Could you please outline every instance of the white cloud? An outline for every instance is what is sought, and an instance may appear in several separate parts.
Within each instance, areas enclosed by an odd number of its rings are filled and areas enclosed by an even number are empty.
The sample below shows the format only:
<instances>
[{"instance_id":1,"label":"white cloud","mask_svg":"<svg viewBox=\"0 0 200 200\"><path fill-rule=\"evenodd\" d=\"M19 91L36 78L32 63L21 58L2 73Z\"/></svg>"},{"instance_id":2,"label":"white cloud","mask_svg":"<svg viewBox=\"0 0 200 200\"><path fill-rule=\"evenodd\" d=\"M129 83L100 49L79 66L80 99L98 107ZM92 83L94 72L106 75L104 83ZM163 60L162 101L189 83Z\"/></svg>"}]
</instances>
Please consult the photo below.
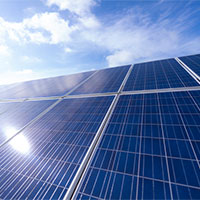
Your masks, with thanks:
<instances>
[{"instance_id":1,"label":"white cloud","mask_svg":"<svg viewBox=\"0 0 200 200\"><path fill-rule=\"evenodd\" d=\"M60 10L67 10L71 12L70 15L73 15L73 21L71 18L65 19L57 12L47 12L33 15L32 17L24 19L22 22L15 23L6 21L0 17L0 54L6 54L6 47L5 42L8 38L17 42L31 43L42 44L40 43L55 44L61 44L65 53L78 52L92 52L91 48L92 44L96 49L100 49L101 52L106 52L105 58L109 66L121 65L130 63L134 63L148 58L149 60L168 56L173 56L187 53L189 52L200 51L199 40L200 42L200 37L194 37L192 38L184 35L185 30L189 29L190 24L185 24L185 18L188 12L186 9L186 15L182 12L180 16L176 15L176 18L170 18L167 11L155 19L152 20L151 15L144 14L143 12L136 8L131 11L122 11L121 15L108 15L103 18L97 18L92 11L93 6L97 5L96 1L92 0L45 0L46 4L49 6L57 5ZM37 59L25 57L22 59L26 62L37 62ZM72 49L68 47L69 45Z\"/></svg>"},{"instance_id":2,"label":"white cloud","mask_svg":"<svg viewBox=\"0 0 200 200\"><path fill-rule=\"evenodd\" d=\"M64 51L67 53L70 53L74 51L70 48L68 47L66 47L65 49L64 47Z\"/></svg>"},{"instance_id":3,"label":"white cloud","mask_svg":"<svg viewBox=\"0 0 200 200\"><path fill-rule=\"evenodd\" d=\"M42 14L38 14L34 15L31 19L25 19L23 22L23 24L26 30L29 30L29 34L30 35L33 33L30 30L31 29L35 30L36 32L34 33L41 33L39 30L41 29L47 32L43 32L42 37L44 38L48 38L49 42L53 44L57 44L63 42L67 42L71 40L70 34L75 30L76 30L76 27L74 26L69 27L69 22L61 18L58 13L44 13ZM35 38L34 36L32 39Z\"/></svg>"},{"instance_id":4,"label":"white cloud","mask_svg":"<svg viewBox=\"0 0 200 200\"><path fill-rule=\"evenodd\" d=\"M128 50L120 50L122 51L117 51L113 54L106 57L106 59L108 62L110 67L113 66L121 65L131 63L132 61L132 53Z\"/></svg>"},{"instance_id":5,"label":"white cloud","mask_svg":"<svg viewBox=\"0 0 200 200\"><path fill-rule=\"evenodd\" d=\"M58 6L60 10L69 10L71 12L81 16L86 15L89 13L90 13L91 7L92 7L96 4L94 0L47 0L47 5L50 6L54 5Z\"/></svg>"},{"instance_id":6,"label":"white cloud","mask_svg":"<svg viewBox=\"0 0 200 200\"><path fill-rule=\"evenodd\" d=\"M22 62L29 63L40 63L42 60L40 58L31 56L22 56L21 59Z\"/></svg>"},{"instance_id":7,"label":"white cloud","mask_svg":"<svg viewBox=\"0 0 200 200\"><path fill-rule=\"evenodd\" d=\"M6 57L11 55L11 54L10 50L8 46L2 44L1 46L0 44L0 55Z\"/></svg>"},{"instance_id":8,"label":"white cloud","mask_svg":"<svg viewBox=\"0 0 200 200\"><path fill-rule=\"evenodd\" d=\"M92 12L91 9L96 5L97 5L96 1L92 0L47 0L46 3L49 6L55 5L59 7L60 10L67 10L76 15L75 17L76 19L79 23L79 27L82 26L86 27L87 28L97 28L101 25L100 24L98 20Z\"/></svg>"},{"instance_id":9,"label":"white cloud","mask_svg":"<svg viewBox=\"0 0 200 200\"><path fill-rule=\"evenodd\" d=\"M91 29L96 29L101 28L101 24L98 20L94 15L91 14L86 16L81 17L78 19L80 23L79 26L83 26L84 28Z\"/></svg>"},{"instance_id":10,"label":"white cloud","mask_svg":"<svg viewBox=\"0 0 200 200\"><path fill-rule=\"evenodd\" d=\"M25 69L21 71L17 71L16 74L21 75L33 74L32 73L34 72L30 69Z\"/></svg>"},{"instance_id":11,"label":"white cloud","mask_svg":"<svg viewBox=\"0 0 200 200\"><path fill-rule=\"evenodd\" d=\"M33 17L24 19L23 21L18 23L8 22L6 21L2 18L0 18L0 36L4 36L4 38L8 36L11 40L14 40L18 42L31 42L40 44L41 43L47 43L54 44L65 43L71 41L71 33L77 29L77 27L75 26L69 26L69 22L61 18L59 14L54 12L50 13L46 12L46 13L39 14L35 14Z\"/></svg>"}]
</instances>

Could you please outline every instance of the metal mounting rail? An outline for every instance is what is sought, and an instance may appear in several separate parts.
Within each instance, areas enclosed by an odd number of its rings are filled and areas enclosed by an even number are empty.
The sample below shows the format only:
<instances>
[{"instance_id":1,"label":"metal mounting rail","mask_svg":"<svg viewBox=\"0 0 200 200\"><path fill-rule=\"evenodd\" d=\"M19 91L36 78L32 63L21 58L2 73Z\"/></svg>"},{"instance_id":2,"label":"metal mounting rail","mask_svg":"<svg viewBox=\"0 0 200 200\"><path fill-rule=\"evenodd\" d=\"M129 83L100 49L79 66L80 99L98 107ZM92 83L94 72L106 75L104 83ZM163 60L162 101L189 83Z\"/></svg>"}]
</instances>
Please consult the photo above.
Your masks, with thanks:
<instances>
[{"instance_id":1,"label":"metal mounting rail","mask_svg":"<svg viewBox=\"0 0 200 200\"><path fill-rule=\"evenodd\" d=\"M188 73L196 80L199 85L200 85L200 77L192 70L182 61L177 57L175 59Z\"/></svg>"},{"instance_id":2,"label":"metal mounting rail","mask_svg":"<svg viewBox=\"0 0 200 200\"><path fill-rule=\"evenodd\" d=\"M191 87L185 87L169 88L155 89L145 90L127 91L121 91L120 93L116 92L97 93L83 94L77 95L59 96L49 97L45 97L22 99L0 99L0 103L24 102L27 101L34 101L51 100L66 99L81 98L96 97L109 96L113 96L117 94L124 95L132 95L141 94L156 93L173 92L190 91L200 90L200 86L195 86Z\"/></svg>"},{"instance_id":3,"label":"metal mounting rail","mask_svg":"<svg viewBox=\"0 0 200 200\"><path fill-rule=\"evenodd\" d=\"M132 69L133 66L131 65L120 87L111 104L100 126L89 148L78 170L68 190L64 197L64 200L75 199L76 191L79 187L81 183L81 179L87 171L88 167L89 167L98 145L100 143L101 139L103 136L103 132L107 126L110 118L114 110L120 96L120 93L124 86Z\"/></svg>"},{"instance_id":4,"label":"metal mounting rail","mask_svg":"<svg viewBox=\"0 0 200 200\"><path fill-rule=\"evenodd\" d=\"M142 94L157 93L173 92L189 91L200 90L200 86L196 86L192 87L186 87L170 88L156 89L146 90L130 91L125 91L121 92L121 95L127 95Z\"/></svg>"}]
</instances>

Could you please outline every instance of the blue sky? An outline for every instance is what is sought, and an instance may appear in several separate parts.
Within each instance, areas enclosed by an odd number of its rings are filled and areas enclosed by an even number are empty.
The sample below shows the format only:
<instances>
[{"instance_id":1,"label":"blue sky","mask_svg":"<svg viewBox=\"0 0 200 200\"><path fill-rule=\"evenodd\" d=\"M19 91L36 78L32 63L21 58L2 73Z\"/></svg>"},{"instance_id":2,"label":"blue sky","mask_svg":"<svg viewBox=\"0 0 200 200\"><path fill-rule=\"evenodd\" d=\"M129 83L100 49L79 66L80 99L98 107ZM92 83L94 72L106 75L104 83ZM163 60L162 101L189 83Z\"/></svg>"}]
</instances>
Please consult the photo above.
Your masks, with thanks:
<instances>
[{"instance_id":1,"label":"blue sky","mask_svg":"<svg viewBox=\"0 0 200 200\"><path fill-rule=\"evenodd\" d=\"M200 53L200 1L172 0L0 0L0 84L15 82L74 73L96 69L165 58Z\"/></svg>"}]
</instances>

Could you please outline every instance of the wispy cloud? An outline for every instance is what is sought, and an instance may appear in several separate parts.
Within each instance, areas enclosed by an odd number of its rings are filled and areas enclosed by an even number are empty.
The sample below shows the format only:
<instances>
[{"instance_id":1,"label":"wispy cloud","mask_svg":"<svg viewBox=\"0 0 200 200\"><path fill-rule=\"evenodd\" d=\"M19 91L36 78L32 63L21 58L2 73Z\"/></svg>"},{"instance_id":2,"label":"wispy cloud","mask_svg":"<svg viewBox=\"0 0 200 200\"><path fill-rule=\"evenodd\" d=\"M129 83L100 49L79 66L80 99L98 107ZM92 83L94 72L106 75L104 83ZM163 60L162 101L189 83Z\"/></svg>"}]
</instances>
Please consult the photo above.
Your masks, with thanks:
<instances>
[{"instance_id":1,"label":"wispy cloud","mask_svg":"<svg viewBox=\"0 0 200 200\"><path fill-rule=\"evenodd\" d=\"M86 29L81 32L81 34L84 39L94 43L99 46L106 49L111 54L106 57L109 66L113 66L118 65L129 63L133 63L146 60L157 59L166 57L171 56L173 57L182 54L186 54L189 52L199 51L200 47L197 45L200 38L199 36L191 37L186 35L185 31L191 28L192 22L189 24L185 24L186 19L184 13L180 13L174 17L169 17L169 11L159 16L155 19L152 19L152 16L143 12L139 7L138 9L130 10L125 13L123 13L119 16L116 16L113 21L109 22L109 24L105 23L101 23L99 27L95 29ZM190 12L186 9L185 12L186 15Z\"/></svg>"},{"instance_id":2,"label":"wispy cloud","mask_svg":"<svg viewBox=\"0 0 200 200\"><path fill-rule=\"evenodd\" d=\"M35 14L31 17L25 19L20 22L9 22L0 17L0 54L6 53L6 42L7 38L13 41L23 43L47 44L60 45L65 53L65 55L72 52L77 53L85 52L92 53L91 46L95 46L97 54L98 50L106 52L104 56L108 66L112 66L142 61L186 54L194 53L200 50L199 42L200 36L196 35L192 37L186 33L194 23L196 19L190 20L190 23L186 23L195 12L186 6L183 10L177 11L177 8L164 4L165 1L161 1L153 6L149 12L143 11L145 10L138 6L123 10L119 13L109 14L97 17L93 11L94 7L100 5L94 0L43 0L48 7L56 6L58 11ZM59 12L64 10L71 14L64 18ZM24 61L29 61L34 58L24 57ZM153 15L158 9L158 14ZM73 16L71 19L69 16Z\"/></svg>"}]
</instances>

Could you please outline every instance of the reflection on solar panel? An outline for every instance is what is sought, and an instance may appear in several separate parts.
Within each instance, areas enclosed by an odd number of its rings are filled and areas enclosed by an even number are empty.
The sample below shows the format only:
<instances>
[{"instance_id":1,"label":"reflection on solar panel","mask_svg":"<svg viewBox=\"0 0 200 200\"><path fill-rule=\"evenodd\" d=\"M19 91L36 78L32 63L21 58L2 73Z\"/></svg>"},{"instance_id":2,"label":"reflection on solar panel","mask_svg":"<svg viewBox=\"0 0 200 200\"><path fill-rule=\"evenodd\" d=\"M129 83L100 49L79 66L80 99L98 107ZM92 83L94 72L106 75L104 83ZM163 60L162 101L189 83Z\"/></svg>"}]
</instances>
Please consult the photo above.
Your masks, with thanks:
<instances>
[{"instance_id":1,"label":"reflection on solar panel","mask_svg":"<svg viewBox=\"0 0 200 200\"><path fill-rule=\"evenodd\" d=\"M56 101L50 100L46 100L48 101L34 101L5 103L0 103L0 145L4 142L10 138L15 134L22 128L37 116L43 111L49 107L49 106L55 102Z\"/></svg>"},{"instance_id":2,"label":"reflection on solar panel","mask_svg":"<svg viewBox=\"0 0 200 200\"><path fill-rule=\"evenodd\" d=\"M131 66L127 66L105 69L95 72L89 72L62 77L32 81L4 86L0 86L0 199L113 199L200 199L200 86L194 73L192 77L190 73L178 59L164 60L138 64ZM195 62L200 66L200 61L195 57ZM193 70L190 64L184 63Z\"/></svg>"},{"instance_id":3,"label":"reflection on solar panel","mask_svg":"<svg viewBox=\"0 0 200 200\"><path fill-rule=\"evenodd\" d=\"M30 81L25 82L16 84L12 84L12 87L7 88L9 87L7 85L1 88L0 89L0 98L7 99L23 98L38 97L59 96L60 96L64 95L81 82L85 79L92 75L95 71L92 72L88 72L71 75L52 78L43 79Z\"/></svg>"},{"instance_id":4,"label":"reflection on solar panel","mask_svg":"<svg viewBox=\"0 0 200 200\"><path fill-rule=\"evenodd\" d=\"M38 198L36 199L62 198L69 186L94 137L96 132L102 121L114 97L109 96L107 97L100 97L83 99L68 99L64 100L45 115L38 121L33 124L23 131L17 136L19 140L23 137L27 143L27 149L24 149L24 152L16 150L14 143L10 142L2 148L0 155L0 167L3 171L2 172L7 177L8 173L10 178L2 178L0 184L0 190L5 192L1 193L0 198L11 199ZM26 153L22 156L20 153Z\"/></svg>"},{"instance_id":5,"label":"reflection on solar panel","mask_svg":"<svg viewBox=\"0 0 200 200\"><path fill-rule=\"evenodd\" d=\"M128 71L130 67L131 66L122 66L124 67L119 67L101 70L97 73L90 79L84 84L79 87L73 92L70 94L83 94L98 93L113 92L117 92Z\"/></svg>"},{"instance_id":6,"label":"reflection on solar panel","mask_svg":"<svg viewBox=\"0 0 200 200\"><path fill-rule=\"evenodd\" d=\"M177 62L173 59L170 59L166 60L156 61L144 63L134 65L133 69L131 73L124 89L125 91L138 90L160 89L163 88L171 88L182 87L197 86L198 84Z\"/></svg>"},{"instance_id":7,"label":"reflection on solar panel","mask_svg":"<svg viewBox=\"0 0 200 200\"><path fill-rule=\"evenodd\" d=\"M196 55L190 56L181 57L179 59L185 63L188 67L198 75L200 76L200 54Z\"/></svg>"}]
</instances>

